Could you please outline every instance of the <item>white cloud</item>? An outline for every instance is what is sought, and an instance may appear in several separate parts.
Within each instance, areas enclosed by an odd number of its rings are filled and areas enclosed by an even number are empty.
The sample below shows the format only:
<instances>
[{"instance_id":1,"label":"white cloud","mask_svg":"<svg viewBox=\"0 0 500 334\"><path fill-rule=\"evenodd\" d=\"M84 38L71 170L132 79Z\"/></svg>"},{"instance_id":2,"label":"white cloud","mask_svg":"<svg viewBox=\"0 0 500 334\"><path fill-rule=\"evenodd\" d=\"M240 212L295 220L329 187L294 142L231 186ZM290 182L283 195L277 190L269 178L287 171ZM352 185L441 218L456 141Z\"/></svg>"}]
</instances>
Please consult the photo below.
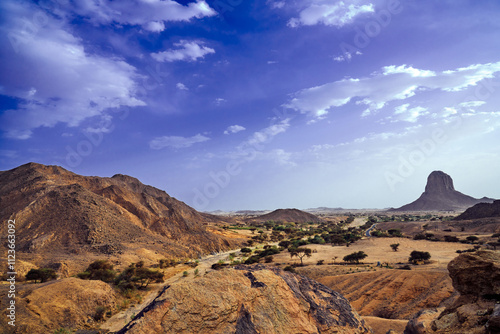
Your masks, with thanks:
<instances>
[{"instance_id":1,"label":"white cloud","mask_svg":"<svg viewBox=\"0 0 500 334\"><path fill-rule=\"evenodd\" d=\"M246 130L246 128L242 126L238 125L231 125L233 126L229 126L224 132L224 134L233 134L242 131Z\"/></svg>"},{"instance_id":2,"label":"white cloud","mask_svg":"<svg viewBox=\"0 0 500 334\"><path fill-rule=\"evenodd\" d=\"M260 144L268 142L276 135L284 132L288 129L290 125L289 123L290 119L285 119L279 123L275 124L256 132L248 139L247 143L252 146L257 146Z\"/></svg>"},{"instance_id":3,"label":"white cloud","mask_svg":"<svg viewBox=\"0 0 500 334\"><path fill-rule=\"evenodd\" d=\"M176 87L180 90L189 90L184 84L179 82L179 83L176 84Z\"/></svg>"},{"instance_id":4,"label":"white cloud","mask_svg":"<svg viewBox=\"0 0 500 334\"><path fill-rule=\"evenodd\" d=\"M375 73L368 77L357 79L349 78L302 90L295 93L290 101L283 106L305 113L315 118L324 118L332 108L344 106L355 98L357 104L367 106L362 115L367 116L381 109L390 101L405 100L425 90L439 90L443 92L456 92L475 85L483 79L492 78L496 72L500 72L500 62L496 63L474 65L453 71L435 72L427 70L416 69L405 65L399 66L388 66L383 68L381 73ZM414 109L415 117L420 111Z\"/></svg>"},{"instance_id":5,"label":"white cloud","mask_svg":"<svg viewBox=\"0 0 500 334\"><path fill-rule=\"evenodd\" d=\"M183 148L187 148L197 143L204 142L210 140L210 138L200 134L191 137L171 136L166 136L158 137L150 141L149 145L151 149L158 150L167 147L177 149Z\"/></svg>"},{"instance_id":6,"label":"white cloud","mask_svg":"<svg viewBox=\"0 0 500 334\"><path fill-rule=\"evenodd\" d=\"M390 117L393 118L395 122L396 121L404 121L413 123L417 122L420 117L429 114L428 109L423 107L417 107L409 109L408 108L409 104L405 104L396 108L394 113L395 117Z\"/></svg>"},{"instance_id":7,"label":"white cloud","mask_svg":"<svg viewBox=\"0 0 500 334\"><path fill-rule=\"evenodd\" d=\"M334 57L333 58L334 61L339 62L350 61L354 55L351 53L347 51L342 55ZM362 55L362 52L358 51L357 51L353 54L355 55Z\"/></svg>"},{"instance_id":8,"label":"white cloud","mask_svg":"<svg viewBox=\"0 0 500 334\"><path fill-rule=\"evenodd\" d=\"M204 42L196 41L192 41L182 40L178 43L176 43L173 45L180 48L176 49L170 49L166 51L155 53L151 53L151 56L157 61L162 62L185 61L195 61L199 58L204 58L205 55L215 53L215 50L211 48L202 45Z\"/></svg>"},{"instance_id":9,"label":"white cloud","mask_svg":"<svg viewBox=\"0 0 500 334\"><path fill-rule=\"evenodd\" d=\"M139 1L85 0L77 0L71 7L74 12L87 18L95 24L108 24L115 23L123 25L138 25L149 31L157 32L165 30L164 22L169 21L188 21L194 18L200 18L212 16L218 14L204 1L199 0L188 5L184 6L173 0L143 0Z\"/></svg>"},{"instance_id":10,"label":"white cloud","mask_svg":"<svg viewBox=\"0 0 500 334\"><path fill-rule=\"evenodd\" d=\"M375 12L373 4L364 4L362 5L356 4L360 1L347 0L334 3L326 0L312 0L307 2L307 7L300 11L298 18L289 19L288 26L293 27L297 27L303 25L309 26L313 25L322 24L329 26L341 27L354 21L356 17L362 14L371 13Z\"/></svg>"},{"instance_id":11,"label":"white cloud","mask_svg":"<svg viewBox=\"0 0 500 334\"><path fill-rule=\"evenodd\" d=\"M1 118L1 128L6 131L6 136L11 138L26 139L31 137L33 129L40 127L52 127L58 123L65 123L70 126L77 126L84 120L91 117L103 115L110 108L142 106L144 102L137 98L137 81L142 78L134 67L119 58L108 58L86 52L80 39L65 31L60 22L53 21L51 17L45 15L46 25L38 27L35 33L27 34L23 17L32 17L39 12L35 5L5 1L2 8L7 18L1 27L13 42L10 46L7 42L0 50L1 65L0 70L9 80L9 84L3 87L2 94L20 99L17 110L6 110Z\"/></svg>"},{"instance_id":12,"label":"white cloud","mask_svg":"<svg viewBox=\"0 0 500 334\"><path fill-rule=\"evenodd\" d=\"M228 101L227 100L223 98L216 98L214 101L215 105L219 106L224 103Z\"/></svg>"},{"instance_id":13,"label":"white cloud","mask_svg":"<svg viewBox=\"0 0 500 334\"><path fill-rule=\"evenodd\" d=\"M392 65L383 67L383 74L386 75L402 73L410 74L413 77L427 77L436 76L436 73L434 71L426 70L422 70L416 69L411 66L407 66L405 63L404 65L398 66Z\"/></svg>"},{"instance_id":14,"label":"white cloud","mask_svg":"<svg viewBox=\"0 0 500 334\"><path fill-rule=\"evenodd\" d=\"M152 21L143 25L144 29L153 32L160 32L164 30L165 30L165 26L163 22L161 21Z\"/></svg>"}]
</instances>

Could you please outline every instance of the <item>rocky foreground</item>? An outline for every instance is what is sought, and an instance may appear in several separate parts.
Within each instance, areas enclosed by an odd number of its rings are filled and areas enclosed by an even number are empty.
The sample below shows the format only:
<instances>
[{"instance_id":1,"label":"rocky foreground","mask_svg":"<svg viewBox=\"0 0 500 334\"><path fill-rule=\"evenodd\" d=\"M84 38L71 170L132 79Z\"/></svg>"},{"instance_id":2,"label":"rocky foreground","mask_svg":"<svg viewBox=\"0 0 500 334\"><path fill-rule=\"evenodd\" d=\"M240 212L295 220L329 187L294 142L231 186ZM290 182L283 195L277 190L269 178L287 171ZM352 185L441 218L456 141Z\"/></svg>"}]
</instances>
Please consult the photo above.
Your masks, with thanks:
<instances>
[{"instance_id":1,"label":"rocky foreground","mask_svg":"<svg viewBox=\"0 0 500 334\"><path fill-rule=\"evenodd\" d=\"M159 296L130 323L118 333L123 334L171 333L266 333L270 334L279 333L287 334L292 333L371 333L370 329L342 295L310 279L274 268L256 265L251 267L239 266L210 273L193 281L185 282L166 287Z\"/></svg>"},{"instance_id":2,"label":"rocky foreground","mask_svg":"<svg viewBox=\"0 0 500 334\"><path fill-rule=\"evenodd\" d=\"M449 307L438 309L429 309L420 311L408 324L405 330L405 334L447 333L460 334L500 333L500 252L494 251L479 251L474 253L462 254L449 263L448 268L455 289L460 293L460 297Z\"/></svg>"}]
</instances>

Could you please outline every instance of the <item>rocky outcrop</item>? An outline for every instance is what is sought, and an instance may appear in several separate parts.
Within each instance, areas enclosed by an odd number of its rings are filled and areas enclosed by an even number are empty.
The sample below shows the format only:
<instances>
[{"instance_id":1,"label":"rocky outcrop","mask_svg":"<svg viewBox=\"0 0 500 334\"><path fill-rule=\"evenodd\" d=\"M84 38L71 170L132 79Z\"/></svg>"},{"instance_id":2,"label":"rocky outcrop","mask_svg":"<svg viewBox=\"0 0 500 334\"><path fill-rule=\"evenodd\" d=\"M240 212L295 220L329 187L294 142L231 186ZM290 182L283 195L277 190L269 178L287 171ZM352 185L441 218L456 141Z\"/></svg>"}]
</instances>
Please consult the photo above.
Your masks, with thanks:
<instances>
[{"instance_id":1,"label":"rocky outcrop","mask_svg":"<svg viewBox=\"0 0 500 334\"><path fill-rule=\"evenodd\" d=\"M251 267L241 266L208 273L203 277L172 285L166 289L130 323L117 333L122 334L173 333L239 333L243 334L260 333L370 333L371 331L345 298L321 284L310 279L274 268L257 265Z\"/></svg>"},{"instance_id":2,"label":"rocky outcrop","mask_svg":"<svg viewBox=\"0 0 500 334\"><path fill-rule=\"evenodd\" d=\"M472 295L476 296L495 295L500 295L500 252L490 251L480 251L472 253L466 253L461 255L453 260L448 264L448 268L454 288L462 295Z\"/></svg>"},{"instance_id":3,"label":"rocky outcrop","mask_svg":"<svg viewBox=\"0 0 500 334\"><path fill-rule=\"evenodd\" d=\"M500 200L496 200L492 203L480 203L473 206L473 207L469 208L464 212L458 216L453 219L456 220L465 220L480 219L485 218L500 217Z\"/></svg>"},{"instance_id":4,"label":"rocky outcrop","mask_svg":"<svg viewBox=\"0 0 500 334\"><path fill-rule=\"evenodd\" d=\"M492 251L478 251L460 255L449 263L448 268L455 289L460 293L460 297L449 307L442 312L427 310L422 311L409 321L404 334L439 333L470 334L478 333L500 333L500 308L498 302L500 302L500 252ZM420 319L426 314L426 319Z\"/></svg>"},{"instance_id":5,"label":"rocky outcrop","mask_svg":"<svg viewBox=\"0 0 500 334\"><path fill-rule=\"evenodd\" d=\"M424 193L415 201L396 209L392 209L391 211L457 211L464 210L478 203L490 203L494 201L494 199L484 197L480 199L477 199L455 190L452 178L447 174L441 171L433 171L428 177Z\"/></svg>"}]
</instances>

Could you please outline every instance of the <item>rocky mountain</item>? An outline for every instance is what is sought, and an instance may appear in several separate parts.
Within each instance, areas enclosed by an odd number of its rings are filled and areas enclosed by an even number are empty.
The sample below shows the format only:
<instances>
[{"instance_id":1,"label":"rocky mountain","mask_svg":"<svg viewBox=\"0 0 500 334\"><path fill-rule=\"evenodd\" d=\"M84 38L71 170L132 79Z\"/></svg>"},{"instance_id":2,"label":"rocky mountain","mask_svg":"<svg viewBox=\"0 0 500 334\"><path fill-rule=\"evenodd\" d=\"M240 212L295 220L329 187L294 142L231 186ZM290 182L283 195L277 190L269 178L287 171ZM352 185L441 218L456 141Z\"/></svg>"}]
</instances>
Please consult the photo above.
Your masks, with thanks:
<instances>
[{"instance_id":1,"label":"rocky mountain","mask_svg":"<svg viewBox=\"0 0 500 334\"><path fill-rule=\"evenodd\" d=\"M492 203L480 203L473 206L469 208L464 212L455 218L454 220L468 220L485 218L500 217L500 200L496 200Z\"/></svg>"},{"instance_id":2,"label":"rocky mountain","mask_svg":"<svg viewBox=\"0 0 500 334\"><path fill-rule=\"evenodd\" d=\"M106 255L125 255L138 254L153 261L160 257L192 257L233 247L243 240L228 238L208 230L208 224L221 221L220 217L198 212L182 202L177 200L161 190L143 184L138 180L129 176L118 174L112 177L81 176L57 166L47 166L34 163L30 163L14 169L0 173L0 220L16 219L16 247L19 253L29 254L24 258L35 259L56 258L58 254L82 255L91 253ZM2 224L3 233L7 224Z\"/></svg>"},{"instance_id":3,"label":"rocky mountain","mask_svg":"<svg viewBox=\"0 0 500 334\"><path fill-rule=\"evenodd\" d=\"M296 209L278 209L271 212L257 217L247 218L246 221L253 222L279 221L286 222L296 222L300 223L315 222L322 222L322 219L313 214L303 211Z\"/></svg>"},{"instance_id":4,"label":"rocky mountain","mask_svg":"<svg viewBox=\"0 0 500 334\"><path fill-rule=\"evenodd\" d=\"M261 265L239 266L209 273L193 281L177 283L167 287L130 323L117 333L122 334L173 333L236 333L240 334L265 333L271 334L278 333L337 333L342 334L371 333L371 331L345 298L338 293L308 278L283 271L274 267L265 267Z\"/></svg>"},{"instance_id":5,"label":"rocky mountain","mask_svg":"<svg viewBox=\"0 0 500 334\"><path fill-rule=\"evenodd\" d=\"M391 211L457 211L464 210L478 203L490 203L494 201L494 199L484 197L480 199L477 199L455 190L452 178L447 174L441 171L433 171L428 177L424 193L415 201L399 208L390 210Z\"/></svg>"}]
</instances>

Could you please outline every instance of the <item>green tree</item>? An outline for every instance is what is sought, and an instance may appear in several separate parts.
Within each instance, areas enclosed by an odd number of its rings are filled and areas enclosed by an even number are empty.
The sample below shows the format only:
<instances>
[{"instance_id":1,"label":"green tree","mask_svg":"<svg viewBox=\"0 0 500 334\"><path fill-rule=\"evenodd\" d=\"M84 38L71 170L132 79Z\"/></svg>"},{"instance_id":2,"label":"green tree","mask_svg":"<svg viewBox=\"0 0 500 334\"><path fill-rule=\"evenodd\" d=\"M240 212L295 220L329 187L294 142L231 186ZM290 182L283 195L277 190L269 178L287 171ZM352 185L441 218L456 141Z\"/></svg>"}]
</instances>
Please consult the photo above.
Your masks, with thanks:
<instances>
[{"instance_id":1,"label":"green tree","mask_svg":"<svg viewBox=\"0 0 500 334\"><path fill-rule=\"evenodd\" d=\"M416 264L419 262L424 261L428 261L431 257L431 256L429 252L417 251L412 251L409 258L409 262Z\"/></svg>"},{"instance_id":2,"label":"green tree","mask_svg":"<svg viewBox=\"0 0 500 334\"><path fill-rule=\"evenodd\" d=\"M359 261L362 260L368 256L367 254L366 254L362 251L358 251L345 256L343 259L345 262L349 262L353 263L354 262L358 264L359 264Z\"/></svg>"},{"instance_id":3,"label":"green tree","mask_svg":"<svg viewBox=\"0 0 500 334\"><path fill-rule=\"evenodd\" d=\"M111 282L115 279L116 273L113 269L113 265L105 260L97 260L90 264L84 272L76 275L82 279L97 280L101 280L105 282Z\"/></svg>"},{"instance_id":4,"label":"green tree","mask_svg":"<svg viewBox=\"0 0 500 334\"><path fill-rule=\"evenodd\" d=\"M289 248L289 253L290 251L291 258L295 257L295 256L299 258L301 262L301 266L303 266L303 258L306 257L311 257L312 253L312 250L308 248Z\"/></svg>"},{"instance_id":5,"label":"green tree","mask_svg":"<svg viewBox=\"0 0 500 334\"><path fill-rule=\"evenodd\" d=\"M394 243L396 244L391 244L390 246L394 252L397 252L400 244L398 243Z\"/></svg>"},{"instance_id":6,"label":"green tree","mask_svg":"<svg viewBox=\"0 0 500 334\"><path fill-rule=\"evenodd\" d=\"M54 269L48 268L40 268L38 269L30 269L30 271L25 275L26 280L34 280L36 284L37 280L38 280L42 283L52 279L56 279L57 275Z\"/></svg>"}]
</instances>

